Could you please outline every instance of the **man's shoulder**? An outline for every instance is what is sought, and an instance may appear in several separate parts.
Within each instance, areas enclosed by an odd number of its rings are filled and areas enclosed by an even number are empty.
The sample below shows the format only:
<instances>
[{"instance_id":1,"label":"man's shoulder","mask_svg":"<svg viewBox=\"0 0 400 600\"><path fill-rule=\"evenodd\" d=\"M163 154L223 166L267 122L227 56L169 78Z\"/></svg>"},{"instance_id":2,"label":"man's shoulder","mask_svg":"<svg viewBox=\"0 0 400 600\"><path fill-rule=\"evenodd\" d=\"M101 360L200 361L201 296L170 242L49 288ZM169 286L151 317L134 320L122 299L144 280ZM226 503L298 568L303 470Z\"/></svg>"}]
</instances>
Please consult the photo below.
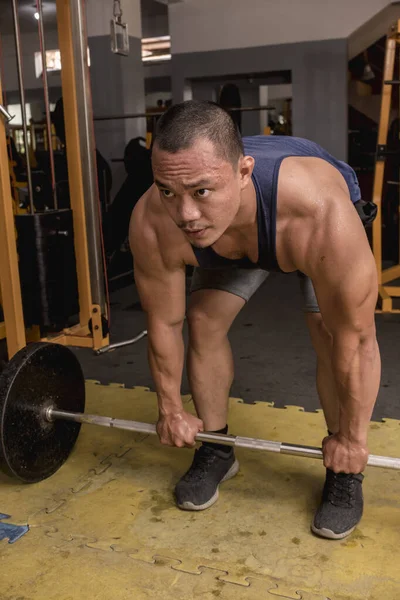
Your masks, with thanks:
<instances>
[{"instance_id":1,"label":"man's shoulder","mask_svg":"<svg viewBox=\"0 0 400 600\"><path fill-rule=\"evenodd\" d=\"M321 205L327 205L340 196L349 197L349 190L341 173L332 165L320 157L289 157L283 161L280 169L278 191L280 204L287 207L290 213L299 216L321 215Z\"/></svg>"},{"instance_id":2,"label":"man's shoulder","mask_svg":"<svg viewBox=\"0 0 400 600\"><path fill-rule=\"evenodd\" d=\"M188 243L183 234L170 217L160 201L157 188L153 185L141 198L136 205L132 214L130 228L130 242L133 253L140 253L150 265L150 258L155 259L157 255L165 266L169 266L180 263L187 262L191 256L187 249Z\"/></svg>"}]
</instances>

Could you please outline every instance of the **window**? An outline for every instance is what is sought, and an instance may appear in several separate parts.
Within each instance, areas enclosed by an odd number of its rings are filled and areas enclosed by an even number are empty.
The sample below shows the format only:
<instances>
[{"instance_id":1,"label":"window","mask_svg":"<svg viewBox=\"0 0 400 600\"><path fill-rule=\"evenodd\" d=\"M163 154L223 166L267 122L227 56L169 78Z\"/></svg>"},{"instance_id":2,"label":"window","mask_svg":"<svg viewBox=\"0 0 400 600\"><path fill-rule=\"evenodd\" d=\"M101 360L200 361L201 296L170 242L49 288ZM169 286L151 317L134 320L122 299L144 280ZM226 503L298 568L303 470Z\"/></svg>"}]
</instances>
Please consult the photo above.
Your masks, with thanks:
<instances>
[{"instance_id":1,"label":"window","mask_svg":"<svg viewBox=\"0 0 400 600\"><path fill-rule=\"evenodd\" d=\"M14 119L11 121L11 125L22 126L22 112L20 104L11 104L6 107L8 111L11 115L15 115ZM31 118L31 104L26 104L25 106L27 123L28 125Z\"/></svg>"},{"instance_id":2,"label":"window","mask_svg":"<svg viewBox=\"0 0 400 600\"><path fill-rule=\"evenodd\" d=\"M61 59L61 55L60 50L46 50L46 68L48 73L61 71L62 66ZM35 52L35 69L36 77L39 78L42 76L42 68L43 70L42 61L42 56L40 52ZM88 47L88 64L90 68L90 52Z\"/></svg>"},{"instance_id":3,"label":"window","mask_svg":"<svg viewBox=\"0 0 400 600\"><path fill-rule=\"evenodd\" d=\"M161 37L147 38L142 38L142 58L143 62L153 62L169 60L171 59L171 40L170 36L159 36Z\"/></svg>"}]
</instances>

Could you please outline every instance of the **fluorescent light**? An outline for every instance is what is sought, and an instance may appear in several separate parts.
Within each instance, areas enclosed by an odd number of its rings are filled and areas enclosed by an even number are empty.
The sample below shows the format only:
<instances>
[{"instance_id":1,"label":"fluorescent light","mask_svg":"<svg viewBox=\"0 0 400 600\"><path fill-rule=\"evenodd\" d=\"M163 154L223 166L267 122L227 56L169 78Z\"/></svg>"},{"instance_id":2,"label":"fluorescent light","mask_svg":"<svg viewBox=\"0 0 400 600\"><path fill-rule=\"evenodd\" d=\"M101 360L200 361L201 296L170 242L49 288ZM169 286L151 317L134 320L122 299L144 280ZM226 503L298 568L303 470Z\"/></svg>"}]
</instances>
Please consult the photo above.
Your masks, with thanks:
<instances>
[{"instance_id":1,"label":"fluorescent light","mask_svg":"<svg viewBox=\"0 0 400 600\"><path fill-rule=\"evenodd\" d=\"M158 55L143 57L142 60L143 62L158 61L166 61L171 59L171 54L166 54L164 55Z\"/></svg>"},{"instance_id":2,"label":"fluorescent light","mask_svg":"<svg viewBox=\"0 0 400 600\"><path fill-rule=\"evenodd\" d=\"M155 50L170 49L171 45L170 42L153 42L155 43L150 43L142 44L143 47L147 50Z\"/></svg>"},{"instance_id":3,"label":"fluorescent light","mask_svg":"<svg viewBox=\"0 0 400 600\"><path fill-rule=\"evenodd\" d=\"M170 41L172 37L168 36L157 36L159 37L143 38L142 39L142 43L145 44L156 42Z\"/></svg>"},{"instance_id":4,"label":"fluorescent light","mask_svg":"<svg viewBox=\"0 0 400 600\"><path fill-rule=\"evenodd\" d=\"M35 12L34 14L34 18L37 20L41 19L40 18L40 16L38 12Z\"/></svg>"}]
</instances>

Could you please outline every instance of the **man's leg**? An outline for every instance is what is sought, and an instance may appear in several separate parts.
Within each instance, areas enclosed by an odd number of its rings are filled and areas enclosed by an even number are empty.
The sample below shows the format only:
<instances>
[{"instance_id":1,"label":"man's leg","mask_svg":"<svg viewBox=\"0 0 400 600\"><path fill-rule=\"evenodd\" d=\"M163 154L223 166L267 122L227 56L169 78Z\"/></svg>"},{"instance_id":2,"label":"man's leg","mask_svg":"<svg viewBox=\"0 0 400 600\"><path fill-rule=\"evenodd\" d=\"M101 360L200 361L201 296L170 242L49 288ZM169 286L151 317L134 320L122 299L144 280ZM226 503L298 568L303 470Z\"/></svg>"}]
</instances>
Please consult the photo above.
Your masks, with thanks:
<instances>
[{"instance_id":1,"label":"man's leg","mask_svg":"<svg viewBox=\"0 0 400 600\"><path fill-rule=\"evenodd\" d=\"M227 429L229 394L233 379L233 359L228 337L228 332L234 319L251 296L267 277L267 273L260 270L224 269L197 269L192 280L192 294L187 313L189 332L189 343L187 359L188 376L192 394L198 415L204 422L205 430L226 433ZM217 444L205 443L196 451L192 466L176 486L175 493L178 507L188 510L204 510L213 504L218 498L219 484L237 473L239 466L232 448Z\"/></svg>"},{"instance_id":2,"label":"man's leg","mask_svg":"<svg viewBox=\"0 0 400 600\"><path fill-rule=\"evenodd\" d=\"M314 517L311 527L312 531L318 535L330 539L341 539L349 535L354 529L362 517L363 509L363 499L362 486L363 474L337 474L327 468L325 483L321 502ZM331 363L332 349L332 336L326 328L320 313L314 289L310 279L300 273L300 283L304 298L304 308L312 342L317 356L317 389L329 432L334 433L339 432L339 402Z\"/></svg>"},{"instance_id":3,"label":"man's leg","mask_svg":"<svg viewBox=\"0 0 400 600\"><path fill-rule=\"evenodd\" d=\"M228 332L235 318L245 304L245 299L222 290L212 289L203 289L193 293L187 315L189 330L189 343L187 357L187 370L192 395L198 416L204 423L205 431L215 431L223 429L227 423L229 393L233 381L234 371L232 352L228 337Z\"/></svg>"}]
</instances>

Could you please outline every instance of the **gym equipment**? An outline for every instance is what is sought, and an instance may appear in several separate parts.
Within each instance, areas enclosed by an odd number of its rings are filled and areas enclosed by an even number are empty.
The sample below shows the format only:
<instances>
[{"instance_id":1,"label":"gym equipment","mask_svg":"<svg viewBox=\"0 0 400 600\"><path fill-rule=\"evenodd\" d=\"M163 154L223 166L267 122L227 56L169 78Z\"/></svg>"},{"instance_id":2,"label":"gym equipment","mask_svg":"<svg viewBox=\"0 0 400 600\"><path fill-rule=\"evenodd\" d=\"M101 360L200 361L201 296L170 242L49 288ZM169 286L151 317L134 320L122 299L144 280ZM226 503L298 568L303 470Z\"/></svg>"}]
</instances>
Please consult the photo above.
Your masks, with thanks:
<instances>
[{"instance_id":1,"label":"gym equipment","mask_svg":"<svg viewBox=\"0 0 400 600\"><path fill-rule=\"evenodd\" d=\"M29 144L27 126L26 106L25 91L23 77L22 57L21 38L18 14L17 0L12 0L12 9L14 26L15 44L17 64L17 69L19 85L20 100L24 141L26 162L26 169L30 207L30 212L34 214L33 193L33 188L30 162L29 155Z\"/></svg>"},{"instance_id":2,"label":"gym equipment","mask_svg":"<svg viewBox=\"0 0 400 600\"><path fill-rule=\"evenodd\" d=\"M7 123L11 122L14 119L15 115L11 115L0 103L0 114L2 115L6 122Z\"/></svg>"},{"instance_id":3,"label":"gym equipment","mask_svg":"<svg viewBox=\"0 0 400 600\"><path fill-rule=\"evenodd\" d=\"M113 53L123 56L129 56L129 40L128 27L126 23L122 22L123 13L120 0L113 0L113 18L110 23L111 27L111 49Z\"/></svg>"},{"instance_id":4,"label":"gym equipment","mask_svg":"<svg viewBox=\"0 0 400 600\"><path fill-rule=\"evenodd\" d=\"M233 120L237 126L240 132L242 131L242 117L241 113L242 103L241 98L240 91L237 85L233 83L225 83L221 88L219 95L219 104L224 108L230 113ZM236 109L236 111L232 111L232 109Z\"/></svg>"},{"instance_id":5,"label":"gym equipment","mask_svg":"<svg viewBox=\"0 0 400 600\"><path fill-rule=\"evenodd\" d=\"M56 187L55 165L52 138L52 127L48 85L46 49L43 22L43 11L42 0L36 0L38 15L39 13L38 25L38 29L42 63L42 74L44 97L45 104L46 124L47 135L51 174L52 187L53 203L54 209L58 209L58 203ZM33 139L30 140L33 146Z\"/></svg>"},{"instance_id":6,"label":"gym equipment","mask_svg":"<svg viewBox=\"0 0 400 600\"><path fill-rule=\"evenodd\" d=\"M142 332L135 337L131 339L117 343L109 345L99 349L95 352L98 355L100 355L111 351L115 349L128 346L136 343L142 339L147 336L148 333L147 330L143 330Z\"/></svg>"},{"instance_id":7,"label":"gym equipment","mask_svg":"<svg viewBox=\"0 0 400 600\"><path fill-rule=\"evenodd\" d=\"M85 383L80 365L74 354L64 346L39 342L25 347L16 354L0 375L0 465L6 473L28 483L38 482L48 477L57 471L69 456L76 442L80 429L80 424L66 421L48 422L45 417L46 409L53 406L69 410L83 411L85 403Z\"/></svg>"},{"instance_id":8,"label":"gym equipment","mask_svg":"<svg viewBox=\"0 0 400 600\"><path fill-rule=\"evenodd\" d=\"M25 322L25 326L39 325L43 331L59 331L68 325L68 319L79 313L78 287L74 243L73 219L71 210L65 209L15 216L15 222L18 235L17 241L21 287Z\"/></svg>"},{"instance_id":9,"label":"gym equipment","mask_svg":"<svg viewBox=\"0 0 400 600\"><path fill-rule=\"evenodd\" d=\"M38 482L55 473L67 459L75 444L82 423L156 435L156 425L95 415L84 414L85 394L84 379L80 365L74 354L66 347L39 342L31 345L18 352L0 375L0 461L6 472L27 483ZM244 437L209 433L205 432L196 435L196 441L202 442L207 441L237 447L322 459L322 450L318 448ZM400 469L400 458L370 455L367 465L395 469Z\"/></svg>"}]
</instances>

